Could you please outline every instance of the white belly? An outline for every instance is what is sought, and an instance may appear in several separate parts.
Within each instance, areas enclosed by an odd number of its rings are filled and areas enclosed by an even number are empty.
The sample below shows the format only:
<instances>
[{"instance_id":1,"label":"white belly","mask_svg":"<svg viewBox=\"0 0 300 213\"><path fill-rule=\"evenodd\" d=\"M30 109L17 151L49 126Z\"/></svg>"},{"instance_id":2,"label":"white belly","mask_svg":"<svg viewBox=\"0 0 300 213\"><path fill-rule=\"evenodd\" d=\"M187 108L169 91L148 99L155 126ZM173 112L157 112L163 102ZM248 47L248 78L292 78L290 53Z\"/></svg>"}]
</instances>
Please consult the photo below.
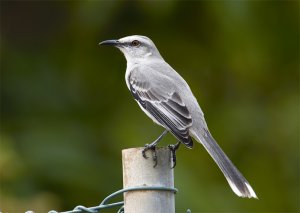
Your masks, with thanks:
<instances>
[{"instance_id":1,"label":"white belly","mask_svg":"<svg viewBox=\"0 0 300 213\"><path fill-rule=\"evenodd\" d=\"M136 101L139 105L141 109L145 112L145 114L153 120L153 122L165 128L167 127L165 127L157 121L157 119L153 116L145 109L144 108L138 101Z\"/></svg>"}]
</instances>

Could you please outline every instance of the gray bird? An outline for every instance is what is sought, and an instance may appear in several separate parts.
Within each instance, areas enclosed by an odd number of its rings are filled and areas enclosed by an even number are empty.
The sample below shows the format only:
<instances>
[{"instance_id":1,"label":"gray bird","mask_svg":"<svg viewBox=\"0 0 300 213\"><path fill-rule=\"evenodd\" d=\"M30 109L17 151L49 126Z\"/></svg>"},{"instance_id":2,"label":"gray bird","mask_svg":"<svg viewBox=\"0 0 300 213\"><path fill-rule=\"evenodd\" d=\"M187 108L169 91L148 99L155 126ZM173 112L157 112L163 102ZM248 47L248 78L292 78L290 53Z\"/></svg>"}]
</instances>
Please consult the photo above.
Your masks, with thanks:
<instances>
[{"instance_id":1,"label":"gray bird","mask_svg":"<svg viewBox=\"0 0 300 213\"><path fill-rule=\"evenodd\" d=\"M156 123L166 129L159 138L150 144L146 144L142 155L147 158L145 152L150 149L154 151L154 159L156 162L156 155L155 148L157 144L163 137L168 132L172 133L179 142L175 145L169 145L173 157L174 165L176 164L176 157L175 152L178 148L180 143L191 149L193 145L192 137L202 144L216 163L223 173L234 193L241 197L257 198L256 194L248 182L233 164L213 138L209 131L202 111L189 86L183 78L163 59L155 45L149 38L144 36L134 35L115 40L109 40L99 43L102 45L111 45L116 47L122 51L127 61L127 67L125 77L126 83L133 96L143 111Z\"/></svg>"}]
</instances>

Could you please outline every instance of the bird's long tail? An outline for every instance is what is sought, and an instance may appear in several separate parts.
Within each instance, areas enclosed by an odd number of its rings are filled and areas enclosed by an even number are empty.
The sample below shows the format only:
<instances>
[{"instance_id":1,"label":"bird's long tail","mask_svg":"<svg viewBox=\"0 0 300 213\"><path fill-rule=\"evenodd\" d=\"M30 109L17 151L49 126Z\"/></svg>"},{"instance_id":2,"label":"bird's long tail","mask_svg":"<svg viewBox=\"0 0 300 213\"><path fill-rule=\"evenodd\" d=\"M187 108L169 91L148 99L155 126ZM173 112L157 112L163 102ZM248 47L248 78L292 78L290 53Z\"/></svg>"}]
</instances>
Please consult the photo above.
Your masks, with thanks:
<instances>
[{"instance_id":1,"label":"bird's long tail","mask_svg":"<svg viewBox=\"0 0 300 213\"><path fill-rule=\"evenodd\" d=\"M256 198L258 198L257 197L254 191L248 182L244 177L233 164L213 138L209 131L207 131L207 133L204 137L201 133L196 133L195 137L198 141L202 143L205 148L216 163L223 173L234 193L241 197Z\"/></svg>"}]
</instances>

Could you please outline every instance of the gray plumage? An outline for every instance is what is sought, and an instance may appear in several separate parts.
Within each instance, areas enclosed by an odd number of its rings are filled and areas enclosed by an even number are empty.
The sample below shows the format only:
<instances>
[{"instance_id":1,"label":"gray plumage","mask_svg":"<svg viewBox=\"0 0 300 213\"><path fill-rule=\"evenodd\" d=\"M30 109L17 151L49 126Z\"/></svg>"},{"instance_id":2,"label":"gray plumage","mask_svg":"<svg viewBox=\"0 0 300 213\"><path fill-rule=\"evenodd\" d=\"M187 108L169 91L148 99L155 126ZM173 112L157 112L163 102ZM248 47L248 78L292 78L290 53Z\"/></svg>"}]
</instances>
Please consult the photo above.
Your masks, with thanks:
<instances>
[{"instance_id":1,"label":"gray plumage","mask_svg":"<svg viewBox=\"0 0 300 213\"><path fill-rule=\"evenodd\" d=\"M144 36L130 36L115 40L110 40L100 43L113 45L120 49L125 55L127 62L127 67L125 77L126 83L133 96L141 108L154 122L163 127L173 134L177 139L191 149L193 145L192 137L202 144L219 167L227 180L233 191L240 197L257 198L255 193L248 182L232 163L213 138L209 131L202 111L197 101L185 80L167 63L163 59L153 42L148 38Z\"/></svg>"}]
</instances>

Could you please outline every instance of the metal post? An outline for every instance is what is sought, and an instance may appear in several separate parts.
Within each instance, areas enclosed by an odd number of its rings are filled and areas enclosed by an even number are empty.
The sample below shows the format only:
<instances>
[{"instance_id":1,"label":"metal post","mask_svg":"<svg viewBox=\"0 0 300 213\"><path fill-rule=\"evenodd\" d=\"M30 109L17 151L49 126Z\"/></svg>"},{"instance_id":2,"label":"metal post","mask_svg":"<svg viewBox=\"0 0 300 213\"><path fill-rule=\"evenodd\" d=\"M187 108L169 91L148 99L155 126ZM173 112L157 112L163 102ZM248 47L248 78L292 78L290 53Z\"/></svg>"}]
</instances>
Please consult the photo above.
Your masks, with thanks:
<instances>
[{"instance_id":1,"label":"metal post","mask_svg":"<svg viewBox=\"0 0 300 213\"><path fill-rule=\"evenodd\" d=\"M142 152L143 148L132 148L123 150L122 149L123 170L123 182L124 188L143 186L153 186L174 187L174 180L173 169L171 169L170 150L167 148L157 148L158 163L156 167L153 167L154 163L152 159L152 152L147 150L148 159L143 159ZM124 193L124 205L125 213L175 213L175 196L173 192L169 191L143 190L131 191Z\"/></svg>"}]
</instances>

